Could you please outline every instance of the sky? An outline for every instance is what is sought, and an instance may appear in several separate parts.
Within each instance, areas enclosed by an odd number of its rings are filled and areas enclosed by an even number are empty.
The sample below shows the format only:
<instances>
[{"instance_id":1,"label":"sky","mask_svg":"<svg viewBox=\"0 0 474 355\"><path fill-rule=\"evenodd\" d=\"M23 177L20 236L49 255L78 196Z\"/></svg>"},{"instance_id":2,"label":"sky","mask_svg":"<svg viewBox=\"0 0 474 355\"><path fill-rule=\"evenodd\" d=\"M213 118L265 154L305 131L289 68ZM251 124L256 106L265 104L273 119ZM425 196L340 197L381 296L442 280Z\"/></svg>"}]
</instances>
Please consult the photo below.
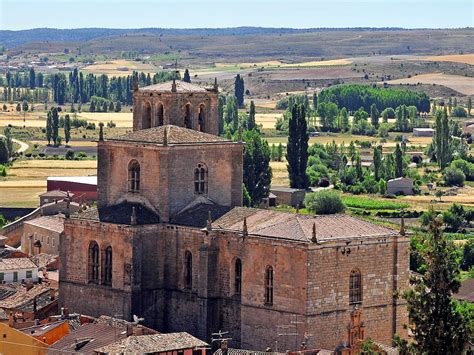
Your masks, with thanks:
<instances>
[{"instance_id":1,"label":"sky","mask_svg":"<svg viewBox=\"0 0 474 355\"><path fill-rule=\"evenodd\" d=\"M89 27L130 28L158 27L165 28L214 28L247 26L270 27L310 28L321 27L393 27L416 28L447 28L474 27L474 0L237 0L72 0L0 0L0 30L14 30L49 27L54 28L85 28Z\"/></svg>"}]
</instances>

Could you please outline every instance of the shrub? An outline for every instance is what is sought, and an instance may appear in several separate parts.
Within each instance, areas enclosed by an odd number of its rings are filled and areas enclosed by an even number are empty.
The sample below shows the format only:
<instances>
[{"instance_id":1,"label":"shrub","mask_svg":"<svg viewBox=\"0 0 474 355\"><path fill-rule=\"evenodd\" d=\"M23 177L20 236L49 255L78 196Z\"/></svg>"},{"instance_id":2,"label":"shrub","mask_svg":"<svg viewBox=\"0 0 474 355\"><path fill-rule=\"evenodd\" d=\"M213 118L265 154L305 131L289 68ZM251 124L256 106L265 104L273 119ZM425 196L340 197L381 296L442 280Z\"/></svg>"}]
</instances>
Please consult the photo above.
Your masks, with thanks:
<instances>
[{"instance_id":1,"label":"shrub","mask_svg":"<svg viewBox=\"0 0 474 355\"><path fill-rule=\"evenodd\" d=\"M455 117L467 117L467 113L465 109L463 107L457 106L451 110L451 115Z\"/></svg>"},{"instance_id":2,"label":"shrub","mask_svg":"<svg viewBox=\"0 0 474 355\"><path fill-rule=\"evenodd\" d=\"M68 160L74 160L75 154L73 150L67 150L65 155L65 159Z\"/></svg>"},{"instance_id":3,"label":"shrub","mask_svg":"<svg viewBox=\"0 0 474 355\"><path fill-rule=\"evenodd\" d=\"M447 186L463 186L466 178L465 174L460 169L451 167L449 167L445 169L444 174L443 172L445 182Z\"/></svg>"},{"instance_id":4,"label":"shrub","mask_svg":"<svg viewBox=\"0 0 474 355\"><path fill-rule=\"evenodd\" d=\"M320 192L312 193L307 194L305 198L305 205L308 210L314 213L319 214L333 214L345 211L345 206L342 201L338 193L334 191L329 191L325 190Z\"/></svg>"}]
</instances>

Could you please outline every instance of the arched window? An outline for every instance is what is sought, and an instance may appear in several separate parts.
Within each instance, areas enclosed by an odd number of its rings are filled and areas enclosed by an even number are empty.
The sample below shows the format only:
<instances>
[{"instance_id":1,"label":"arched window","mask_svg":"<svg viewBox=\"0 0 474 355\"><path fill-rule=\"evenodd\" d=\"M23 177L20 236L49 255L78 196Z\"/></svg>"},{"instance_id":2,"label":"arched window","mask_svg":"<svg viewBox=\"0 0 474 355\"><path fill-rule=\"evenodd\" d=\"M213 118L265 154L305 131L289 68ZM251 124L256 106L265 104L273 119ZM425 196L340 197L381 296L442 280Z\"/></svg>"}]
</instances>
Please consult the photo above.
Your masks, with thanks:
<instances>
[{"instance_id":1,"label":"arched window","mask_svg":"<svg viewBox=\"0 0 474 355\"><path fill-rule=\"evenodd\" d=\"M162 126L164 123L164 108L163 104L159 103L157 109L157 124L158 126Z\"/></svg>"},{"instance_id":2,"label":"arched window","mask_svg":"<svg viewBox=\"0 0 474 355\"><path fill-rule=\"evenodd\" d=\"M151 106L149 102L145 102L145 107L143 119L143 124L142 129L152 128L151 127L151 120L152 116L151 111Z\"/></svg>"},{"instance_id":3,"label":"arched window","mask_svg":"<svg viewBox=\"0 0 474 355\"><path fill-rule=\"evenodd\" d=\"M205 130L205 121L206 117L205 106L206 105L202 104L199 107L199 114L198 121L199 131L204 132Z\"/></svg>"},{"instance_id":4,"label":"arched window","mask_svg":"<svg viewBox=\"0 0 474 355\"><path fill-rule=\"evenodd\" d=\"M195 169L194 175L195 189L195 193L198 194L207 194L208 188L208 173L206 165L202 163L200 163Z\"/></svg>"},{"instance_id":5,"label":"arched window","mask_svg":"<svg viewBox=\"0 0 474 355\"><path fill-rule=\"evenodd\" d=\"M270 266L268 266L265 273L265 304L269 305L273 304L273 276L274 278L273 272L273 268Z\"/></svg>"},{"instance_id":6,"label":"arched window","mask_svg":"<svg viewBox=\"0 0 474 355\"><path fill-rule=\"evenodd\" d=\"M235 262L235 271L234 288L235 294L239 294L241 293L242 279L242 264L240 259L238 257Z\"/></svg>"},{"instance_id":7,"label":"arched window","mask_svg":"<svg viewBox=\"0 0 474 355\"><path fill-rule=\"evenodd\" d=\"M192 109L190 104L186 104L185 109L184 126L186 128L192 129Z\"/></svg>"},{"instance_id":8,"label":"arched window","mask_svg":"<svg viewBox=\"0 0 474 355\"><path fill-rule=\"evenodd\" d=\"M133 160L129 163L128 171L129 191L132 192L138 192L140 189L140 166L138 162L139 161Z\"/></svg>"},{"instance_id":9,"label":"arched window","mask_svg":"<svg viewBox=\"0 0 474 355\"><path fill-rule=\"evenodd\" d=\"M109 246L105 249L103 260L103 278L102 282L104 285L111 286L112 284L112 248L113 247Z\"/></svg>"},{"instance_id":10,"label":"arched window","mask_svg":"<svg viewBox=\"0 0 474 355\"><path fill-rule=\"evenodd\" d=\"M186 288L191 288L192 286L192 256L191 252L187 251L186 250L185 257L185 284Z\"/></svg>"},{"instance_id":11,"label":"arched window","mask_svg":"<svg viewBox=\"0 0 474 355\"><path fill-rule=\"evenodd\" d=\"M357 304L362 302L362 280L360 271L356 269L352 270L350 275L349 290L349 304Z\"/></svg>"},{"instance_id":12,"label":"arched window","mask_svg":"<svg viewBox=\"0 0 474 355\"><path fill-rule=\"evenodd\" d=\"M99 248L98 244L94 241L91 241L89 245L88 256L88 281L91 283L98 283L99 281Z\"/></svg>"}]
</instances>

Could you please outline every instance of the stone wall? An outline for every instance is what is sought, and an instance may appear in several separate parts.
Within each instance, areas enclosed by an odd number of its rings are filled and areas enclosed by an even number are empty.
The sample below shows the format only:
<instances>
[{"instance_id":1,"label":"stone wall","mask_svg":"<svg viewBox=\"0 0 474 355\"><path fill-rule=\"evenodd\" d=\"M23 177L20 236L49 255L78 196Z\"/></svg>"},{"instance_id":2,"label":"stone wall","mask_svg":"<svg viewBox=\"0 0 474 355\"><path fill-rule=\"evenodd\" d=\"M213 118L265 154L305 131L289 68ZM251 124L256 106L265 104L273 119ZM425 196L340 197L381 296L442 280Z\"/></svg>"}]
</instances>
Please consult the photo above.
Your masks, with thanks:
<instances>
[{"instance_id":1,"label":"stone wall","mask_svg":"<svg viewBox=\"0 0 474 355\"><path fill-rule=\"evenodd\" d=\"M23 223L23 233L21 241L21 251L29 255L34 255L38 254L38 248L33 247L35 240L41 240L41 253L44 253L52 255L59 255L60 233L44 228L34 225L27 223Z\"/></svg>"}]
</instances>

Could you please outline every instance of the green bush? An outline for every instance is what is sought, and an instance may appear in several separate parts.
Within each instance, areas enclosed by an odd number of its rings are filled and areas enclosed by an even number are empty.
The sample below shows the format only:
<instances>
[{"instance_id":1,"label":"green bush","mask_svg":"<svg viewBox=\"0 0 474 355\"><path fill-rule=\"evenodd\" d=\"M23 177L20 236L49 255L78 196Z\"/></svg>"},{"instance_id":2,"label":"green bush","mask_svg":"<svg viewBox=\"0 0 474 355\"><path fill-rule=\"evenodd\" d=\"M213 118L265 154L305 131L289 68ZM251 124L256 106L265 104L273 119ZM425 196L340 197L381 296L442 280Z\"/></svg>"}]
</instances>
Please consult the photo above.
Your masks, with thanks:
<instances>
[{"instance_id":1,"label":"green bush","mask_svg":"<svg viewBox=\"0 0 474 355\"><path fill-rule=\"evenodd\" d=\"M449 167L448 166L443 173L444 178L446 186L463 186L465 181L466 177L462 170L457 168Z\"/></svg>"},{"instance_id":2,"label":"green bush","mask_svg":"<svg viewBox=\"0 0 474 355\"><path fill-rule=\"evenodd\" d=\"M75 152L72 150L67 150L65 155L65 159L68 160L74 160L75 156Z\"/></svg>"},{"instance_id":3,"label":"green bush","mask_svg":"<svg viewBox=\"0 0 474 355\"><path fill-rule=\"evenodd\" d=\"M467 117L467 113L465 109L463 107L457 106L451 110L451 116L457 117L461 117L463 118Z\"/></svg>"},{"instance_id":4,"label":"green bush","mask_svg":"<svg viewBox=\"0 0 474 355\"><path fill-rule=\"evenodd\" d=\"M338 193L334 191L325 190L319 192L307 194L304 201L307 209L311 212L318 214L333 214L345 211L345 206L340 197Z\"/></svg>"}]
</instances>

